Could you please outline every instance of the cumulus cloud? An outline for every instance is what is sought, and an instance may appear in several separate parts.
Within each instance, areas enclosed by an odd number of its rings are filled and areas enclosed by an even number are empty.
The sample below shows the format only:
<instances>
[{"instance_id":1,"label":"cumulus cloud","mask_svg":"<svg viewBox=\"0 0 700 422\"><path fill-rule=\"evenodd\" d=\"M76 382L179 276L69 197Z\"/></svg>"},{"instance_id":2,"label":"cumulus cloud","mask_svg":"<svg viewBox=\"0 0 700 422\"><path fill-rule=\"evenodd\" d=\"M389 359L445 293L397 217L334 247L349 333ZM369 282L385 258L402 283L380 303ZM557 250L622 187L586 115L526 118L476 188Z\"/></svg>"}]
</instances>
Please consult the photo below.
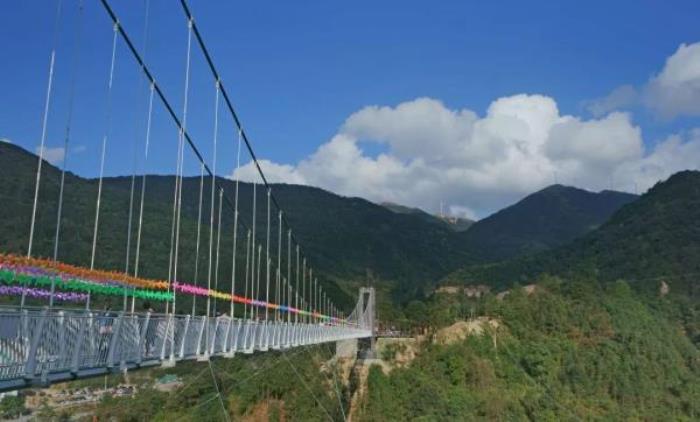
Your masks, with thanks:
<instances>
[{"instance_id":1,"label":"cumulus cloud","mask_svg":"<svg viewBox=\"0 0 700 422\"><path fill-rule=\"evenodd\" d=\"M635 104L639 101L639 94L634 86L630 85L624 85L614 89L611 93L604 97L585 102L586 109L595 117L600 117L612 111L626 109L626 108Z\"/></svg>"},{"instance_id":2,"label":"cumulus cloud","mask_svg":"<svg viewBox=\"0 0 700 422\"><path fill-rule=\"evenodd\" d=\"M45 160L54 165L58 165L62 163L64 159L65 155L65 149L62 147L50 148L52 147L43 147L43 154L42 155ZM42 149L42 147L36 147L35 152L39 155Z\"/></svg>"},{"instance_id":3,"label":"cumulus cloud","mask_svg":"<svg viewBox=\"0 0 700 422\"><path fill-rule=\"evenodd\" d=\"M13 142L10 139L2 137L0 137L0 142L7 143L11 144Z\"/></svg>"},{"instance_id":4,"label":"cumulus cloud","mask_svg":"<svg viewBox=\"0 0 700 422\"><path fill-rule=\"evenodd\" d=\"M667 58L662 69L639 88L628 85L624 85L614 89L610 94L602 98L591 100L584 103L588 111L594 116L599 117L615 110L623 110L635 106L641 105L651 110L662 119L672 119L681 115L692 116L700 115L700 42L691 44L681 44L675 53Z\"/></svg>"},{"instance_id":5,"label":"cumulus cloud","mask_svg":"<svg viewBox=\"0 0 700 422\"><path fill-rule=\"evenodd\" d=\"M700 129L694 129L684 133L671 135L658 144L647 154L639 160L629 161L616 168L613 177L617 180L636 183L643 188L650 187L658 181L666 179L672 174L682 170L700 168Z\"/></svg>"},{"instance_id":6,"label":"cumulus cloud","mask_svg":"<svg viewBox=\"0 0 700 422\"><path fill-rule=\"evenodd\" d=\"M420 98L393 106L368 106L350 115L336 134L309 156L293 165L261 161L262 169L272 181L315 185L345 195L362 197L378 202L389 201L437 212L442 201L454 215L481 217L553 182L556 174L560 182L597 190L609 187L612 179L616 186L632 190L636 184L641 190L681 168L696 168L700 162L700 131L663 139L651 152L646 150L640 129L627 113L614 112L600 118L588 120L569 115L561 115L554 99L539 95L515 95L494 100L483 117L468 109L450 109L437 99ZM246 180L257 180L253 163L248 163L233 175ZM384 145L387 151L374 156L363 150L363 146L372 142Z\"/></svg>"},{"instance_id":7,"label":"cumulus cloud","mask_svg":"<svg viewBox=\"0 0 700 422\"><path fill-rule=\"evenodd\" d=\"M263 172L267 178L268 182L275 183L304 184L308 184L304 178L298 173L292 165L274 163L268 160L263 159L258 161ZM259 181L258 171L253 162L250 162L240 168L238 172L234 175L242 180L251 181Z\"/></svg>"},{"instance_id":8,"label":"cumulus cloud","mask_svg":"<svg viewBox=\"0 0 700 422\"><path fill-rule=\"evenodd\" d=\"M467 207L458 205L451 205L449 208L449 215L454 217L465 218L463 219L475 220L479 218L474 211Z\"/></svg>"},{"instance_id":9,"label":"cumulus cloud","mask_svg":"<svg viewBox=\"0 0 700 422\"><path fill-rule=\"evenodd\" d=\"M667 59L664 67L661 72L650 80L646 89L645 103L664 117L671 118L680 115L700 115L700 42L688 45L682 43L677 51Z\"/></svg>"},{"instance_id":10,"label":"cumulus cloud","mask_svg":"<svg viewBox=\"0 0 700 422\"><path fill-rule=\"evenodd\" d=\"M578 118L569 116L562 118L560 122L552 127L548 136L546 144L546 152L548 157L554 160L584 162L589 166L607 169L612 168L621 162L639 157L644 149L640 129L630 123L630 117L627 113L614 112L602 119L585 121Z\"/></svg>"}]
</instances>

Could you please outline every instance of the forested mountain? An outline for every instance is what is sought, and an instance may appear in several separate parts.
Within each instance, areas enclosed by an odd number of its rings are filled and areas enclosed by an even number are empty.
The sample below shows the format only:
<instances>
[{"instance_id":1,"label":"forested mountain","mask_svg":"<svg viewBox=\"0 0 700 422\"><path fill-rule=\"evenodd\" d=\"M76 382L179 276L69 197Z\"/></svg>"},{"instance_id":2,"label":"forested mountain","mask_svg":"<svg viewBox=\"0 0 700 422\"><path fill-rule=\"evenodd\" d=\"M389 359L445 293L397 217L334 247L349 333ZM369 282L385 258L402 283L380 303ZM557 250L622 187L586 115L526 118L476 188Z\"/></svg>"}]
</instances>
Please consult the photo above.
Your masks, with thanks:
<instances>
[{"instance_id":1,"label":"forested mountain","mask_svg":"<svg viewBox=\"0 0 700 422\"><path fill-rule=\"evenodd\" d=\"M436 224L446 226L457 232L465 231L475 223L475 221L466 218L458 217L442 217L430 214L418 208L414 208L388 202L385 202L380 204L386 208L398 214L409 214L421 217L426 221Z\"/></svg>"},{"instance_id":2,"label":"forested mountain","mask_svg":"<svg viewBox=\"0 0 700 422\"><path fill-rule=\"evenodd\" d=\"M366 399L359 419L365 421L444 420L616 421L621 420L698 420L700 416L700 355L697 346L700 342L700 320L697 307L680 305L667 297L650 296L636 291L625 282L599 283L595 278L585 277L564 280L551 277L543 277L530 281L538 286L529 293L524 289L514 289L501 300L492 295L480 300L468 299L463 295L435 295L420 306L408 305L413 309L421 308L423 312L411 321L433 331L462 320L471 312L495 322L485 332L446 344L426 340L410 365L397 367L387 374L378 365L371 368L368 379ZM695 312L694 321L683 321L678 316Z\"/></svg>"},{"instance_id":3,"label":"forested mountain","mask_svg":"<svg viewBox=\"0 0 700 422\"><path fill-rule=\"evenodd\" d=\"M396 213L363 199L343 197L314 187L278 184L272 189L309 261L322 279L335 282L355 281L365 283L368 272L377 283L401 282L403 292L420 283L432 282L465 262L472 262L451 228L410 213ZM37 157L15 145L0 142L0 195L3 205L0 209L0 250L26 254L35 180ZM147 176L140 267L141 275L157 278L167 278L174 188L174 176ZM98 181L67 173L59 259L71 263L89 266ZM97 268L123 270L126 266L126 253L131 177L105 178L103 187L96 261ZM45 161L43 165L33 254L38 256L52 257L61 171ZM184 178L180 258L180 279L194 280L200 177ZM203 179L203 206L198 281L204 283L208 261L211 179ZM233 209L224 200L222 218L221 257L230 257L233 243ZM257 185L256 240L264 243L266 234L267 202L265 191ZM240 219L249 227L252 223L252 184L240 183ZM135 183L130 266L134 265L138 209L142 178L138 176ZM219 288L230 289L230 258L221 260ZM276 258L278 217L274 208L271 217L271 250ZM235 190L234 181L218 178L232 204ZM238 248L239 254L244 254L246 233L240 232ZM286 226L282 243L286 247ZM236 270L243 275L242 263Z\"/></svg>"},{"instance_id":4,"label":"forested mountain","mask_svg":"<svg viewBox=\"0 0 700 422\"><path fill-rule=\"evenodd\" d=\"M475 223L462 236L471 249L480 251L482 260L487 261L499 260L550 249L567 243L601 225L616 211L622 206L637 199L636 195L612 191L605 191L595 193L580 189L561 185L553 185L530 195L513 205Z\"/></svg>"},{"instance_id":5,"label":"forested mountain","mask_svg":"<svg viewBox=\"0 0 700 422\"><path fill-rule=\"evenodd\" d=\"M634 196L610 192L597 194L559 186L548 188L460 232L444 221L421 211L399 206L386 207L358 198L343 197L314 187L278 184L271 187L293 229L293 233L319 275L328 282L328 290L337 290L332 282L365 282L368 274L379 284L393 287L398 299L409 299L420 286L430 285L458 268L560 244L600 223L611 210ZM0 207L0 250L21 253L26 252L36 172L36 156L12 144L0 143L0 193L4 206ZM147 176L146 181L140 271L145 277L166 278L170 245L174 180L173 176ZM59 259L70 263L89 265L98 181L67 173ZM97 268L123 270L127 266L126 256L131 177L112 177L104 180L96 261ZM52 257L61 171L46 162L43 167L37 216L34 255ZM183 205L180 250L180 279L194 281L200 178L194 175L183 180ZM203 180L203 208L197 280L203 284L208 264L211 180ZM230 201L223 203L221 256L230 256L233 243L233 214L234 182L228 179L218 179ZM240 183L240 209L241 222L252 225L252 184ZM256 240L265 239L266 194L258 184L257 201ZM129 266L134 266L138 208L142 179L136 178ZM224 259L220 268L219 288L230 289L230 260ZM272 214L271 251L276 252L278 215ZM238 252L244 254L245 233L240 232ZM245 269L240 264L236 270L242 275Z\"/></svg>"},{"instance_id":6,"label":"forested mountain","mask_svg":"<svg viewBox=\"0 0 700 422\"><path fill-rule=\"evenodd\" d=\"M447 280L469 282L476 281L502 285L517 282L525 282L539 273L572 274L585 272L593 274L604 280L623 278L634 284L656 286L663 280L670 285L671 291L695 293L697 276L700 271L700 171L683 171L656 185L638 200L624 206L599 228L571 243L555 250L496 264L474 266L455 272Z\"/></svg>"},{"instance_id":7,"label":"forested mountain","mask_svg":"<svg viewBox=\"0 0 700 422\"><path fill-rule=\"evenodd\" d=\"M486 236L490 226L500 254L517 254L526 250L553 247L565 237L582 236L568 245L503 262L475 265L483 258L465 238L471 231L460 233L414 213L398 213L361 199L343 197L311 187L278 185L272 187L297 236L336 301L351 303L352 282L363 282L369 269L377 282L395 283L405 299L413 296L411 290L461 265L473 264L450 275L450 281L487 283L503 287L515 282L537 284L533 290L513 289L501 300L490 294L481 299L439 294L393 307L392 314L380 314L385 323L392 317L425 334L414 360L385 374L379 366L370 368L355 414L358 420L520 420L696 419L700 416L699 375L700 311L686 293L693 293L691 275L700 273L700 171L678 173L615 212L609 220L586 234L616 204L631 199L614 193L593 194L555 185L484 221L471 237ZM216 391L211 380L199 377L191 365L178 365L176 371L190 388L178 390L180 401L154 389L142 389L136 399L107 397L93 410L100 415L133 415L154 419L172 417L207 418L223 406L210 398L222 395L229 415L282 414L305 420L319 416L319 400L337 417L349 408L356 381L352 376L338 391L326 388L335 375L326 367L332 353L324 347L290 356L290 364L262 375L256 383L228 382L247 378L284 360L274 353L218 362ZM36 156L14 146L0 143L0 250L25 253L34 188ZM147 176L141 257L142 275L162 278L167 274L174 182L173 176ZM89 265L97 181L67 174L59 259L77 264ZM105 178L98 243L97 267L124 270L131 177ZM60 171L44 162L35 245L37 255L52 256ZM184 179L181 248L182 279L194 279L200 178L190 177ZM475 314L497 323L482 333L450 344L435 344L430 333ZM208 265L210 180L204 180L199 283L204 283ZM221 257L232 254L233 214L229 209L222 218ZM240 216L248 227L252 221L252 184L240 184ZM265 239L266 196L257 185L256 239ZM319 378L313 385L315 400L294 380L301 372L306 379ZM229 289L231 269L223 258L218 288ZM539 244L515 241L527 239L527 225L540 227ZM673 295L658 295L659 276L669 284ZM272 214L272 250L276 250L277 215ZM229 197L233 198L234 182L220 179ZM640 280L650 280L654 289L634 289ZM135 178L136 204L140 193L141 178ZM536 276L544 271L561 277ZM503 229L511 224L513 236Z\"/></svg>"}]
</instances>

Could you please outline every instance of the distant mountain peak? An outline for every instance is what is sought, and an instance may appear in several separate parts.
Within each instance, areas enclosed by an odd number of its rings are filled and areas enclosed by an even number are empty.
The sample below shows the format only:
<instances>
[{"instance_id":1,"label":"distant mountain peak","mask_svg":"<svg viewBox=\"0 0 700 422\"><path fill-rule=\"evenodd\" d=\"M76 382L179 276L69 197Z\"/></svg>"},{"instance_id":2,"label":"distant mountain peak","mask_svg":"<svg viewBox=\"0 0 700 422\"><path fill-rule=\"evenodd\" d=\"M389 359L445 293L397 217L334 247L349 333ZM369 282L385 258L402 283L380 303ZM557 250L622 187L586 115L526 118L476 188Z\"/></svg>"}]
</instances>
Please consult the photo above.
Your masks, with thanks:
<instances>
[{"instance_id":1,"label":"distant mountain peak","mask_svg":"<svg viewBox=\"0 0 700 422\"><path fill-rule=\"evenodd\" d=\"M574 187L558 184L553 184L525 197L516 203L497 212L473 225L464 235L466 243L470 244L472 249L481 251L485 260L499 260L549 249L567 243L601 225L616 211L624 205L636 199L637 195L610 191L597 193Z\"/></svg>"},{"instance_id":2,"label":"distant mountain peak","mask_svg":"<svg viewBox=\"0 0 700 422\"><path fill-rule=\"evenodd\" d=\"M690 170L679 172L656 184L638 199L621 207L603 224L572 242L549 251L509 260L481 269L476 267L455 273L454 277L472 281L487 279L493 284L505 284L528 279L543 273L562 275L573 274L594 274L603 281L624 279L641 288L652 289L656 292L663 282L672 293L697 297L700 287L696 276L700 271L700 233L697 223L700 219L700 171Z\"/></svg>"},{"instance_id":3,"label":"distant mountain peak","mask_svg":"<svg viewBox=\"0 0 700 422\"><path fill-rule=\"evenodd\" d=\"M424 220L436 224L445 225L454 231L459 232L465 231L475 222L472 220L454 216L442 216L431 214L421 209L402 205L387 201L379 203L381 206L397 214L407 214L419 216Z\"/></svg>"}]
</instances>

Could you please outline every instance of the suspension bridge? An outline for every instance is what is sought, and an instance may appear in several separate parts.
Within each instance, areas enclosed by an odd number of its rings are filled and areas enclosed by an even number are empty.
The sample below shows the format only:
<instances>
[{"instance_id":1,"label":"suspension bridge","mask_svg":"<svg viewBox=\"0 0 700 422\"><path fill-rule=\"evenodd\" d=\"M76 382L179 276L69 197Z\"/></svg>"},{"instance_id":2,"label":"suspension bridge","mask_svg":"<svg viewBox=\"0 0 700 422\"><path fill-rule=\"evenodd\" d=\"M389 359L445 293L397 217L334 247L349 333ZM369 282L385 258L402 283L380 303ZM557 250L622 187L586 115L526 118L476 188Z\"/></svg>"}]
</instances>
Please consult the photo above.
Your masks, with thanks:
<instances>
[{"instance_id":1,"label":"suspension bridge","mask_svg":"<svg viewBox=\"0 0 700 422\"><path fill-rule=\"evenodd\" d=\"M47 230L37 230L46 192L42 184L48 165L45 160L48 125L54 91L56 65L66 55L73 71L68 88L68 114L65 126L64 151L68 150L73 122L73 106L82 39L83 0L78 0L76 11L75 40L71 54L63 55L55 39L50 52L41 131L26 249L0 251L0 392L157 365L173 365L182 360L208 360L214 357L233 358L239 353L285 349L374 336L374 289L361 287L354 306L337 306L311 263L263 171L186 0L180 0L183 30L187 32L182 110L178 113L152 70L145 55L149 26L149 0L145 1L143 47L137 47L108 0L98 0L107 18L104 31L111 31L111 53L105 81L105 108L95 189L88 204L92 237L85 244L90 258L62 257L62 238L69 234L63 226L68 167L65 158L60 168L60 182L52 226L52 248L48 254L37 243ZM126 49L129 62L140 74L138 89L145 95L144 122L139 142L141 148L139 169L134 161L130 182L123 267L104 264L100 257L111 254L115 244L109 243L110 252L99 253L106 233L117 229L105 225L103 211L105 167L109 160L115 116L115 83L118 45ZM154 145L159 144L176 155L171 201L167 215L159 214L159 219L168 220L169 231L147 236L144 219L150 196L147 172ZM212 139L206 155L202 147L204 143L188 130L189 103L193 46L200 51L213 86ZM221 167L219 131L226 125L235 133L235 170L232 183L226 183L216 169ZM252 184L252 199L240 196L241 153L247 153L259 179ZM176 131L177 137L157 137L153 135L156 108ZM184 210L187 195L197 198L195 229L184 230ZM194 166L199 172L195 192L185 192L187 168ZM54 39L65 11L62 0L57 0ZM152 257L156 250L168 268L148 265L146 254ZM167 244L167 259L155 245ZM241 204L248 200L246 215Z\"/></svg>"}]
</instances>

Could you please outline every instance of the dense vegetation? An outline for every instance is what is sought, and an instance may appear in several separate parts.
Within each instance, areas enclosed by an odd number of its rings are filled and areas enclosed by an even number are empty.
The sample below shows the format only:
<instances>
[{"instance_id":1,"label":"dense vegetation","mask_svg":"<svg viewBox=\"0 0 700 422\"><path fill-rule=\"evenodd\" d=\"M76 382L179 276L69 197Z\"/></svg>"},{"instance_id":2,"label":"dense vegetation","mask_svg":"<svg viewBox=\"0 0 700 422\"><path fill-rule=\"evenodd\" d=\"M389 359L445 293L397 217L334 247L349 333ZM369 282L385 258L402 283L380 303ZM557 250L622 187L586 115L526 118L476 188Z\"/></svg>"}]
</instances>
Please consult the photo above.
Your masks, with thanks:
<instances>
[{"instance_id":1,"label":"dense vegetation","mask_svg":"<svg viewBox=\"0 0 700 422\"><path fill-rule=\"evenodd\" d=\"M453 225L421 211L399 206L380 206L359 198L342 197L317 188L282 184L273 186L275 195L284 210L298 240L335 301L350 304L349 296L358 284L366 283L368 272L377 285L393 287L394 299L405 302L457 268L493 259L557 245L601 223L609 212L630 199L629 195L614 193L594 194L562 187L548 189L462 231L470 222L466 221ZM26 252L35 181L36 156L14 145L0 142L0 197L6 206L0 207L0 250L21 253ZM141 275L156 278L167 278L174 181L172 176L147 176L140 268ZM66 182L59 259L74 264L89 265L97 188L97 180L82 178L69 173ZM123 270L127 267L126 254L131 177L105 178L102 197L96 264L98 268ZM204 283L208 265L209 222L211 180L204 180L201 244L198 273L195 278L196 241L200 180L197 176L184 178L179 278ZM34 250L35 255L52 257L59 190L60 170L44 162L40 191ZM225 203L222 224L221 256L230 257L233 241L233 212ZM252 219L252 184L240 184L240 220L250 226ZM257 196L257 239L265 239L266 201L265 192L260 189ZM230 289L230 258L221 261L219 288ZM132 227L129 267L133 270L135 250L136 223ZM136 177L135 184L134 222L136 219L142 178ZM232 202L234 195L234 183L227 179L219 180ZM272 214L273 252L276 246L277 216ZM243 254L245 233L240 231L239 254ZM506 234L502 228L512 231L512 236ZM243 264L236 271L244 272Z\"/></svg>"},{"instance_id":2,"label":"dense vegetation","mask_svg":"<svg viewBox=\"0 0 700 422\"><path fill-rule=\"evenodd\" d=\"M605 224L574 242L551 251L494 264L471 266L447 276L446 283L460 282L469 283L480 282L498 286L506 286L515 282L526 283L535 276L542 273L569 275L591 274L605 281L612 281L623 277L641 289L656 289L660 281L665 281L670 287L671 293L696 298L700 265L700 171L684 171L671 176L667 181L658 183L638 200L628 204L615 213Z\"/></svg>"},{"instance_id":3,"label":"dense vegetation","mask_svg":"<svg viewBox=\"0 0 700 422\"><path fill-rule=\"evenodd\" d=\"M401 282L406 291L420 282L434 281L468 260L452 229L437 219L427 220L412 214L399 214L359 198L346 198L312 187L274 184L273 190L307 256L336 302L351 300L337 288L337 282L354 295L354 287L348 289L348 282L366 283L368 271L378 283ZM0 208L0 250L26 253L36 172L36 156L14 145L0 142L0 197L5 205ZM140 272L144 277L167 278L174 181L172 176L147 176ZM67 174L59 259L70 263L89 265L98 181ZM131 177L105 178L103 189L96 263L97 268L124 270L126 266L126 253ZM61 171L45 162L41 182L34 249L35 255L52 257ZM181 239L181 279L194 280L200 178L190 177L184 179ZM208 263L209 219L211 181L206 178L204 186L201 245L198 282L204 282ZM233 237L233 211L224 204L222 223L221 256L230 257ZM252 185L243 183L240 187L240 220L250 226L252 219ZM258 185L257 200L257 240L265 239L266 194ZM228 289L230 285L230 259L222 259L220 288ZM234 182L227 179L218 179L229 197L234 200ZM277 245L277 216L273 209L272 222L273 252ZM132 226L131 269L134 263L136 228L135 222ZM245 232L240 231L239 252L244 253ZM141 187L141 177L135 179L137 205ZM138 206L134 206L134 216L138 216ZM243 264L237 270L244 273Z\"/></svg>"},{"instance_id":4,"label":"dense vegetation","mask_svg":"<svg viewBox=\"0 0 700 422\"><path fill-rule=\"evenodd\" d=\"M428 213L420 209L405 206L389 202L385 202L380 204L390 210L398 214L411 214L419 217L426 221L436 224L445 226L455 231L460 232L465 231L475 223L475 221L467 218L459 217L449 217L434 215Z\"/></svg>"},{"instance_id":5,"label":"dense vegetation","mask_svg":"<svg viewBox=\"0 0 700 422\"><path fill-rule=\"evenodd\" d=\"M616 211L622 206L635 200L638 196L625 193L610 191L595 193L576 188L559 185L553 185L528 196L517 203L475 223L462 237L472 250L480 252L481 261L494 261L546 250L568 243L602 224Z\"/></svg>"},{"instance_id":6,"label":"dense vegetation","mask_svg":"<svg viewBox=\"0 0 700 422\"><path fill-rule=\"evenodd\" d=\"M342 420L348 404L348 390L342 386L336 366L330 363L331 353L328 346L302 348L287 352L270 352L252 355L236 355L234 359L213 359L210 366L205 363L183 362L170 369L148 369L129 375L132 383L141 387L133 397L104 396L96 406L84 409L101 421L116 420L127 422L192 420L207 421L237 420L242 419L279 421L283 420L314 421ZM110 388L115 387L124 382L122 375L112 375L106 378L101 377L73 382L64 387L75 389L101 389L105 385ZM182 385L171 392L155 389L154 380L160 379L167 374L175 377ZM70 415L71 411L61 411L44 406L37 415L42 420L59 420ZM9 412L18 412L22 407L23 398L14 398L5 405Z\"/></svg>"},{"instance_id":7,"label":"dense vegetation","mask_svg":"<svg viewBox=\"0 0 700 422\"><path fill-rule=\"evenodd\" d=\"M0 416L4 419L14 419L18 418L23 415L28 413L28 412L24 404L24 397L19 395L15 396L7 396L3 397L0 401Z\"/></svg>"},{"instance_id":8,"label":"dense vegetation","mask_svg":"<svg viewBox=\"0 0 700 422\"><path fill-rule=\"evenodd\" d=\"M388 376L375 366L369 374L368 393L362 412L362 420L380 421L395 420L695 420L700 417L700 353L684 334L682 326L674 321L681 307L669 299L639 295L623 281L603 285L591 279L563 282L557 278L545 277L538 281L538 289L529 296L521 289L515 289L501 301L493 297L471 304L451 295L437 295L425 304L431 324L444 324L461 317L465 306L478 308L478 312L500 320L501 327L452 345L428 344L408 368L394 369Z\"/></svg>"},{"instance_id":9,"label":"dense vegetation","mask_svg":"<svg viewBox=\"0 0 700 422\"><path fill-rule=\"evenodd\" d=\"M335 301L352 304L349 294L371 274L380 296L380 319L409 331L433 333L454 322L481 315L497 320L500 326L448 346L425 342L412 364L386 375L376 366L370 370L366 394L356 417L360 420L695 420L700 417L700 304L696 280L700 266L700 172L680 172L633 202L634 196L610 192L596 194L554 185L460 232L430 215L394 207L390 209L356 198L345 198L314 188L279 184L272 188ZM332 351L324 346L211 361L213 366L191 362L143 373L158 377L166 372L179 374L185 386L169 394L146 387L133 398L104 398L95 411L100 420L116 415L122 420L219 420L223 409L233 418L312 420L341 419L357 380L336 389L336 375L327 363ZM5 205L0 208L0 251L25 252L34 185L36 157L17 147L0 143L0 197ZM167 272L174 178L167 176L147 176L141 275L162 279ZM82 265L89 263L97 182L68 174L60 259ZM131 177L105 179L97 262L99 268L124 269ZM199 181L195 176L184 180L181 278L204 282L208 264L207 253L200 254L198 278L194 273ZM59 172L47 163L42 181L35 248L38 255L52 256ZM422 288L458 267L467 266L445 278L444 283L484 284L511 291L503 298L468 299L463 295L436 294L424 296L430 289ZM222 216L222 257L232 254L233 214ZM252 185L241 184L241 214L248 225L252 211ZM23 412L22 398L0 402L0 413L9 416ZM231 267L224 258L218 288L229 289ZM265 194L258 191L257 222L266 221ZM203 220L208 228L209 195L205 195ZM538 286L529 295L518 283ZM221 179L227 192L233 193L233 182ZM209 243L209 230L202 231L202 246ZM265 239L264 226L258 225L257 239ZM670 287L670 294L659 294L662 283ZM205 180L203 192L210 192L210 181ZM103 382L89 379L83 385ZM516 256L508 261L489 261Z\"/></svg>"}]
</instances>

